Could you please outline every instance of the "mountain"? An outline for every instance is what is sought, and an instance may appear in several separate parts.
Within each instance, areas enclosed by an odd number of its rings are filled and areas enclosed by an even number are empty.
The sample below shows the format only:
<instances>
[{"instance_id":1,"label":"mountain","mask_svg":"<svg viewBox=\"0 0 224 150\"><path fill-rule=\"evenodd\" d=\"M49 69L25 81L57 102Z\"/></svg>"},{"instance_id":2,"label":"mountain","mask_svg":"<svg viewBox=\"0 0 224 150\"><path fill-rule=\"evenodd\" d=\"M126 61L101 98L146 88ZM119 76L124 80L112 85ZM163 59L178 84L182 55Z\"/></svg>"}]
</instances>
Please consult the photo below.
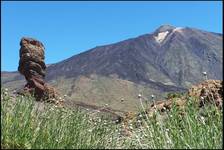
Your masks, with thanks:
<instances>
[{"instance_id":1,"label":"mountain","mask_svg":"<svg viewBox=\"0 0 224 150\"><path fill-rule=\"evenodd\" d=\"M47 67L47 71L46 80L51 84L60 90L62 94L67 94L72 100L94 105L101 106L107 103L111 108L115 108L119 110L136 110L136 106L140 106L137 97L138 93L142 93L144 99L149 99L151 94L155 94L157 99L164 97L168 92L183 92L193 84L203 81L202 72L207 72L208 78L222 80L223 64L222 34L214 33L187 27L183 28L167 25L163 25L157 29L152 33L143 35L116 43L108 45L96 47L65 60L51 65ZM23 78L16 72L10 73L1 72L3 78L2 82L3 86L13 89L23 86Z\"/></svg>"}]
</instances>

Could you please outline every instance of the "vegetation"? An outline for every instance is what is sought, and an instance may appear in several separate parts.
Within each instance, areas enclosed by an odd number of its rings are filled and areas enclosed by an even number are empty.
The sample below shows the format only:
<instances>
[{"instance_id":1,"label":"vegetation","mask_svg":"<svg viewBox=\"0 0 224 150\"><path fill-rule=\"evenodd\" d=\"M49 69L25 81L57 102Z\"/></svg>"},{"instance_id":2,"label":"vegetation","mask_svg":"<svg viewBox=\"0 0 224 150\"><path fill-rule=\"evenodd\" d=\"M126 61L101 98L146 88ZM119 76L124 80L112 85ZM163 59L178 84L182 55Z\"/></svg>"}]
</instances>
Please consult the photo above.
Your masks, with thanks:
<instances>
[{"instance_id":1,"label":"vegetation","mask_svg":"<svg viewBox=\"0 0 224 150\"><path fill-rule=\"evenodd\" d=\"M180 98L186 94L184 93L168 93L166 97L168 99L176 98Z\"/></svg>"},{"instance_id":2,"label":"vegetation","mask_svg":"<svg viewBox=\"0 0 224 150\"><path fill-rule=\"evenodd\" d=\"M189 98L187 106L184 110L178 107L174 107L170 112L155 112L153 116L149 118L149 116L139 116L140 119L130 120L125 125L123 121L120 125L98 117L91 117L91 115L78 109L74 110L58 107L56 105L39 103L35 102L33 98L29 96L23 96L11 97L4 88L1 92L1 144L2 148L17 148L28 149L32 148L43 149L52 148L50 149L65 148L91 149L104 148L179 148L207 148L212 149L217 148L222 149L222 112L212 105L201 109L197 107L193 98ZM125 129L131 133L128 137L122 134L123 130Z\"/></svg>"}]
</instances>

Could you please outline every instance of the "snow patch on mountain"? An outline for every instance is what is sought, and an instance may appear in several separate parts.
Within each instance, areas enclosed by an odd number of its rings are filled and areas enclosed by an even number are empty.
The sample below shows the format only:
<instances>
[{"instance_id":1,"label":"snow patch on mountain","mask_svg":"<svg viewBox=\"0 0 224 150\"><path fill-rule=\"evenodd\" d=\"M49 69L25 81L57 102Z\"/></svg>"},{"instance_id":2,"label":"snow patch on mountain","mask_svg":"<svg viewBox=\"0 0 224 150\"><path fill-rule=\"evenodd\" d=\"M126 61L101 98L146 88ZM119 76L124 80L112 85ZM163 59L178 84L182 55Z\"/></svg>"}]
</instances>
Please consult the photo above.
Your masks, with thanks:
<instances>
[{"instance_id":1,"label":"snow patch on mountain","mask_svg":"<svg viewBox=\"0 0 224 150\"><path fill-rule=\"evenodd\" d=\"M169 32L170 31L164 31L166 32L162 32L158 33L158 35L154 37L157 42L160 43L165 39Z\"/></svg>"},{"instance_id":2,"label":"snow patch on mountain","mask_svg":"<svg viewBox=\"0 0 224 150\"><path fill-rule=\"evenodd\" d=\"M178 27L174 29L173 32L180 32L181 33L183 28L182 27Z\"/></svg>"}]
</instances>

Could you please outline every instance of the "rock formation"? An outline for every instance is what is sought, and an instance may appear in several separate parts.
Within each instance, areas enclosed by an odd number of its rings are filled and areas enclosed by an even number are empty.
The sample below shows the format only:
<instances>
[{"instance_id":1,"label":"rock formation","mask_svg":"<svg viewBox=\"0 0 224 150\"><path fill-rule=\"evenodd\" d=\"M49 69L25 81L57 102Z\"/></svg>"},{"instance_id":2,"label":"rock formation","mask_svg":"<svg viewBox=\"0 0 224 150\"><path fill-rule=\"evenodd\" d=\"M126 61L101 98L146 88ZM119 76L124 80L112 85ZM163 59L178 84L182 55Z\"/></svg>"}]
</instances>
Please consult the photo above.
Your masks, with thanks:
<instances>
[{"instance_id":1,"label":"rock formation","mask_svg":"<svg viewBox=\"0 0 224 150\"><path fill-rule=\"evenodd\" d=\"M199 106L201 107L205 105L207 103L212 103L216 105L217 107L222 108L223 98L223 81L219 80L207 80L195 86L191 86L193 87L190 89L189 88L188 95L190 96L194 96L198 98L199 100Z\"/></svg>"},{"instance_id":2,"label":"rock formation","mask_svg":"<svg viewBox=\"0 0 224 150\"><path fill-rule=\"evenodd\" d=\"M156 108L156 109L161 111L170 110L172 107L174 103L178 106L183 108L187 101L187 98L188 97L195 97L199 105L199 107L202 107L207 104L213 104L217 106L217 107L221 109L223 104L223 81L219 80L207 80L197 85L193 85L188 91L188 92L187 97L183 96L179 98L175 98L175 101L172 100L172 98L167 100L157 101L155 105L153 104L151 105L150 110L154 110L151 108Z\"/></svg>"},{"instance_id":3,"label":"rock formation","mask_svg":"<svg viewBox=\"0 0 224 150\"><path fill-rule=\"evenodd\" d=\"M32 38L22 38L20 44L21 48L20 49L20 57L18 70L21 74L25 76L27 83L24 88L24 92L27 92L34 95L37 101L50 99L51 98L56 98L57 94L57 93L54 88L50 86L45 83L44 79L46 72L45 73L46 66L44 60L45 59L44 50L45 49L42 43Z\"/></svg>"},{"instance_id":4,"label":"rock formation","mask_svg":"<svg viewBox=\"0 0 224 150\"><path fill-rule=\"evenodd\" d=\"M158 100L150 106L140 113L134 114L130 112L125 114L124 119L123 117L121 121L123 122L124 126L122 130L125 131L126 136L130 134L126 134L131 131L128 126L130 121L131 122L137 126L138 126L138 122L142 123L141 122L142 119L147 119L146 115L151 118L152 116L153 118L156 111L163 112L171 110L174 106L175 104L179 109L178 115L180 116L180 119L184 116L186 115L185 108L186 110L188 99L189 97L193 97L196 102L197 102L199 107L202 107L209 104L213 104L214 105L221 110L222 109L223 97L223 81L221 80L207 80L197 85L192 86L185 95L180 95L177 97L170 97L166 100ZM158 120L161 119L168 118L164 115L157 118ZM159 113L161 114L159 115L163 114L165 113Z\"/></svg>"}]
</instances>

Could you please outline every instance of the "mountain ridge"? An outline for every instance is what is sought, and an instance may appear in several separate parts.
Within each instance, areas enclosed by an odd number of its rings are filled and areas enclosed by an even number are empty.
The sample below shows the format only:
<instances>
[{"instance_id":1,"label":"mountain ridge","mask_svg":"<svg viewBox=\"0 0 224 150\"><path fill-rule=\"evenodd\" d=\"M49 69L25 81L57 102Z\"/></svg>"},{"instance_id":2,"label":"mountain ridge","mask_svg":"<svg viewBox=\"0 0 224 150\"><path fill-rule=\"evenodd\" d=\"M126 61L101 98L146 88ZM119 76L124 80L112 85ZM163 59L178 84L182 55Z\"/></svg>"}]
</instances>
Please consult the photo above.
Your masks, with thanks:
<instances>
[{"instance_id":1,"label":"mountain ridge","mask_svg":"<svg viewBox=\"0 0 224 150\"><path fill-rule=\"evenodd\" d=\"M152 94L154 94L159 98L170 92L181 92L186 91L188 87L203 80L202 72L206 71L208 74L208 78L215 79L222 79L222 52L222 35L204 31L202 30L186 27L183 28L165 25L160 27L152 33L148 33L143 35L107 45L99 46L73 56L67 59L51 65L47 67L46 81L59 88L65 94L70 93L71 98L77 101L100 103L117 103L121 97L126 97L127 102L121 105L128 105L128 102L135 104L138 102L136 101L138 93L144 93L148 98ZM2 81L6 85L11 86L16 80L12 78ZM22 78L17 76L14 74L16 79L21 79ZM126 94L124 96L121 91Z\"/></svg>"}]
</instances>

